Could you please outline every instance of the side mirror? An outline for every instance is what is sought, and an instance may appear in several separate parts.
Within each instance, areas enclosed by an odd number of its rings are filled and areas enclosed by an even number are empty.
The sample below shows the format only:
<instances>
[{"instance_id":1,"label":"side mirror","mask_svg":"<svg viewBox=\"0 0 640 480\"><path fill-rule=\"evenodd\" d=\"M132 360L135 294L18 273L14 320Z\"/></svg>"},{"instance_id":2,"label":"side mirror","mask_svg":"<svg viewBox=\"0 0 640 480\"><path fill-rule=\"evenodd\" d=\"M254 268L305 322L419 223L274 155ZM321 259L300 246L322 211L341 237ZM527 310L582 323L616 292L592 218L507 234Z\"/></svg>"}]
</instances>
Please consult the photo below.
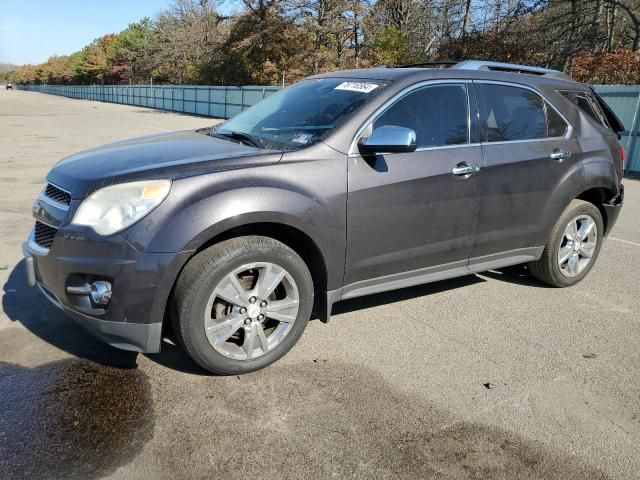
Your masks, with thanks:
<instances>
[{"instance_id":1,"label":"side mirror","mask_svg":"<svg viewBox=\"0 0 640 480\"><path fill-rule=\"evenodd\" d=\"M373 130L372 134L367 138L361 138L358 142L358 149L362 155L368 155L378 153L403 153L415 151L417 146L416 139L416 134L414 130L408 128L395 126L382 126Z\"/></svg>"}]
</instances>

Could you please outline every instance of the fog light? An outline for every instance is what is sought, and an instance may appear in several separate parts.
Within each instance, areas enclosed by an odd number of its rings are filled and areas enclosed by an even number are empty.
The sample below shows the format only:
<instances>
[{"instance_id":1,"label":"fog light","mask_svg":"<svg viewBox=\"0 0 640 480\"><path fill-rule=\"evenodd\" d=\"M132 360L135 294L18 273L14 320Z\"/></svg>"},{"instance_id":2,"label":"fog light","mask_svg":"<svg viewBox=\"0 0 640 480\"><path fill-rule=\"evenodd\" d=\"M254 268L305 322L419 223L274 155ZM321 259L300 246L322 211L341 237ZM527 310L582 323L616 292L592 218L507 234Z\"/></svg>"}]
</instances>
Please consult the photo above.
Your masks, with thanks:
<instances>
[{"instance_id":1,"label":"fog light","mask_svg":"<svg viewBox=\"0 0 640 480\"><path fill-rule=\"evenodd\" d=\"M106 305L110 302L112 293L112 287L110 283L105 281L96 281L91 284L91 297L94 303L98 305Z\"/></svg>"}]
</instances>

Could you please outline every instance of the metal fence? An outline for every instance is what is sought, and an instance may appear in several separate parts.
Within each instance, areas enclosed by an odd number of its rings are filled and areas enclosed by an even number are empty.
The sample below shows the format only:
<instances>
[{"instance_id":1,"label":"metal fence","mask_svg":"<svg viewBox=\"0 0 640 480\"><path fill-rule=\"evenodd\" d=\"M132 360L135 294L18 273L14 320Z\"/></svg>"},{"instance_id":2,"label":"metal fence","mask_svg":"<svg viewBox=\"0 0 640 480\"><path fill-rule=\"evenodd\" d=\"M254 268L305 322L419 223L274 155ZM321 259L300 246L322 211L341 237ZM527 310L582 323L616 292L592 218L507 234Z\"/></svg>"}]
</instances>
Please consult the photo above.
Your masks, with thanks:
<instances>
[{"instance_id":1,"label":"metal fence","mask_svg":"<svg viewBox=\"0 0 640 480\"><path fill-rule=\"evenodd\" d=\"M19 89L58 95L74 98L155 108L184 113L196 114L220 118L229 118L279 90L279 87L261 86L228 87L208 86L167 86L133 85L116 86L98 85L85 86L71 85L19 85Z\"/></svg>"},{"instance_id":2,"label":"metal fence","mask_svg":"<svg viewBox=\"0 0 640 480\"><path fill-rule=\"evenodd\" d=\"M638 139L640 135L640 85L624 86L603 85L596 87L596 91L607 103L621 120L625 128L620 141L627 153L627 165L626 174L633 176L640 176L640 143Z\"/></svg>"},{"instance_id":3,"label":"metal fence","mask_svg":"<svg viewBox=\"0 0 640 480\"><path fill-rule=\"evenodd\" d=\"M178 112L196 114L221 118L229 118L277 91L280 87L263 86L228 87L208 86L162 86L140 85L110 86L18 85L19 89L35 91L69 97L155 108ZM622 136L621 142L628 154L627 173L634 176L640 176L640 143L637 139L640 135L640 85L626 86L614 86L605 85L595 87L599 94L604 98L621 120L626 129Z\"/></svg>"}]
</instances>

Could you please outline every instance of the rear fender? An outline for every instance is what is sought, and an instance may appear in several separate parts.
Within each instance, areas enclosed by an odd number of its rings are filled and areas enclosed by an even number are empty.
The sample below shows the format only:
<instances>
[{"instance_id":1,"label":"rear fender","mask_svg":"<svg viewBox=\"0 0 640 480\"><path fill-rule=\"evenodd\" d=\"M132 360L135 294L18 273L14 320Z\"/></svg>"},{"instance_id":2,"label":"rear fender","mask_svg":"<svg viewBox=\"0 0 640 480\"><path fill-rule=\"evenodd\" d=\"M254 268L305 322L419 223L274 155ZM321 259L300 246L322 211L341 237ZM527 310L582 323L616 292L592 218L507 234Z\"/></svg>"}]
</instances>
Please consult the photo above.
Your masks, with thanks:
<instances>
[{"instance_id":1,"label":"rear fender","mask_svg":"<svg viewBox=\"0 0 640 480\"><path fill-rule=\"evenodd\" d=\"M573 199L574 199L584 191L585 182L583 164L582 162L576 162L571 168L566 170L562 178L559 178L555 184L555 188L550 193L549 200L545 205L541 218L542 218L541 238L536 239L535 246L541 246L546 244L548 236L561 214Z\"/></svg>"}]
</instances>

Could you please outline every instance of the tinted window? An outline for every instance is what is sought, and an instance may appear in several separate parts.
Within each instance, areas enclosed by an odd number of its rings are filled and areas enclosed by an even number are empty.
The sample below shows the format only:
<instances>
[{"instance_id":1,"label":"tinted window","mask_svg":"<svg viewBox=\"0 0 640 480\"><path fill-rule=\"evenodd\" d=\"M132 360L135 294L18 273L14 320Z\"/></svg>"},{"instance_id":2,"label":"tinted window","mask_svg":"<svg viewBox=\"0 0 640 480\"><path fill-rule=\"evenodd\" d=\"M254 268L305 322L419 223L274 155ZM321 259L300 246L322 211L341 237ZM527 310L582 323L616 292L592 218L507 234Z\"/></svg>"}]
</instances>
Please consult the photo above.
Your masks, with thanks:
<instances>
[{"instance_id":1,"label":"tinted window","mask_svg":"<svg viewBox=\"0 0 640 480\"><path fill-rule=\"evenodd\" d=\"M559 137L564 136L566 132L568 127L566 123L562 117L551 107L547 104L547 116L548 128L547 137Z\"/></svg>"},{"instance_id":2,"label":"tinted window","mask_svg":"<svg viewBox=\"0 0 640 480\"><path fill-rule=\"evenodd\" d=\"M468 142L468 108L467 91L465 83L454 85L437 85L424 87L410 93L395 103L373 122L373 128L390 125L404 127L413 129L416 133L418 148L463 144Z\"/></svg>"},{"instance_id":3,"label":"tinted window","mask_svg":"<svg viewBox=\"0 0 640 480\"><path fill-rule=\"evenodd\" d=\"M576 98L577 102L576 102L580 109L581 109L590 117L597 122L601 122L592 105L586 97L579 96Z\"/></svg>"},{"instance_id":4,"label":"tinted window","mask_svg":"<svg viewBox=\"0 0 640 480\"><path fill-rule=\"evenodd\" d=\"M516 87L500 85L482 84L482 89L486 114L486 136L488 142L538 139L547 137L547 130L544 100L538 95L528 90Z\"/></svg>"},{"instance_id":5,"label":"tinted window","mask_svg":"<svg viewBox=\"0 0 640 480\"><path fill-rule=\"evenodd\" d=\"M599 123L606 126L606 123L604 119L604 114L600 112L599 106L596 106L596 103L590 99L586 93L581 92L561 91L560 93L577 106L588 116Z\"/></svg>"}]
</instances>

